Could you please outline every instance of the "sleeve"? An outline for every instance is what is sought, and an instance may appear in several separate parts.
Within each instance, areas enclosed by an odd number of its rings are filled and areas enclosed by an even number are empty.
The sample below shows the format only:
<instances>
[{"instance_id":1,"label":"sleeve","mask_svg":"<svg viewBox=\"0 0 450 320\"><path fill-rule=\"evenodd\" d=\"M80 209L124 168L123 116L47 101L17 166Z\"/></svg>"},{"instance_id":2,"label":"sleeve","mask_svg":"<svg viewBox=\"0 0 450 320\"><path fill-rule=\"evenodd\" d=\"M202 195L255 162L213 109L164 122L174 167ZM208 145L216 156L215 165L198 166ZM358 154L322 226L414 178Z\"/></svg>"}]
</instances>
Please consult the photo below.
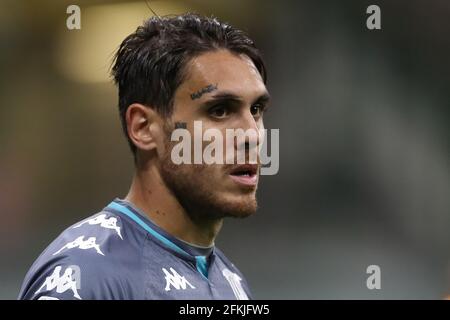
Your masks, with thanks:
<instances>
[{"instance_id":1,"label":"sleeve","mask_svg":"<svg viewBox=\"0 0 450 320\"><path fill-rule=\"evenodd\" d=\"M19 297L20 300L116 300L131 299L129 295L131 291L129 284L121 277L118 270L107 270L115 267L114 264L81 263L75 260L73 264L69 261L60 260L48 264L36 271L30 270L24 281Z\"/></svg>"},{"instance_id":2,"label":"sleeve","mask_svg":"<svg viewBox=\"0 0 450 320\"><path fill-rule=\"evenodd\" d=\"M25 300L82 300L81 294L81 269L76 265L72 265L65 263L56 263L42 268L36 273L26 277L19 298Z\"/></svg>"},{"instance_id":3,"label":"sleeve","mask_svg":"<svg viewBox=\"0 0 450 320\"><path fill-rule=\"evenodd\" d=\"M67 229L48 246L31 267L24 280L18 299L31 300L111 300L139 298L143 285L138 272L140 266L138 258L133 255L133 251L127 241L123 240L120 220L109 214L101 213Z\"/></svg>"}]
</instances>

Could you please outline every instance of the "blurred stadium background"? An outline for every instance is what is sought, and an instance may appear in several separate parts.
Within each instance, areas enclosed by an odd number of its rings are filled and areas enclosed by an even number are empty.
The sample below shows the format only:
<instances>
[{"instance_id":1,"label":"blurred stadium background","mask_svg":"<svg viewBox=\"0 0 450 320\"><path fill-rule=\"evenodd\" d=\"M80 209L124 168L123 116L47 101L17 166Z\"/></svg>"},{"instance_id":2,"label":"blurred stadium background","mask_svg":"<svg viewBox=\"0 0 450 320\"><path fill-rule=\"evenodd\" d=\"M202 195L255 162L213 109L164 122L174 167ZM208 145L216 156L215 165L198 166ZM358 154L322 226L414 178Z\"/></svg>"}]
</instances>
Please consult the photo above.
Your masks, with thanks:
<instances>
[{"instance_id":1,"label":"blurred stadium background","mask_svg":"<svg viewBox=\"0 0 450 320\"><path fill-rule=\"evenodd\" d=\"M256 298L265 299L417 299L439 299L450 293L450 60L450 2L444 0L422 1L322 1L193 0L189 1L152 1L152 7L160 15L190 11L216 16L249 32L264 53L269 70L269 88L273 96L273 105L266 118L266 128L280 128L280 170L278 175L262 177L259 195L260 211L248 220L227 220L217 243L247 276ZM132 159L120 129L117 108L117 91L107 76L114 48L151 13L144 2L108 1L30 1L0 0L0 299L15 299L26 271L47 244L69 225L99 210L112 199L126 195L133 170ZM382 31L369 31L366 27L366 7L374 3L381 7ZM381 290L367 290L366 285L366 267L373 264L381 266ZM66 29L66 7L74 3L81 7L81 30Z\"/></svg>"}]
</instances>

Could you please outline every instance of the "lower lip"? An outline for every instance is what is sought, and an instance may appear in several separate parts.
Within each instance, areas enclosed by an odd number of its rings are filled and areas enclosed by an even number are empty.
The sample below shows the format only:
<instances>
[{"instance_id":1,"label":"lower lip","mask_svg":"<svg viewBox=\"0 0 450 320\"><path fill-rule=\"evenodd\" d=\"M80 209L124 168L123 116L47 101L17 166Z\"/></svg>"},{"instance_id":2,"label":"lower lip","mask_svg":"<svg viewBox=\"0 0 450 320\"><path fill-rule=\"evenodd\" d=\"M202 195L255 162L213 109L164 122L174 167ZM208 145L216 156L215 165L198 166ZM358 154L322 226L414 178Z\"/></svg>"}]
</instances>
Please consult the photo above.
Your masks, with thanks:
<instances>
[{"instance_id":1,"label":"lower lip","mask_svg":"<svg viewBox=\"0 0 450 320\"><path fill-rule=\"evenodd\" d=\"M248 175L230 175L230 178L237 183L242 185L249 186L256 186L258 180L258 176L255 174L250 176Z\"/></svg>"}]
</instances>

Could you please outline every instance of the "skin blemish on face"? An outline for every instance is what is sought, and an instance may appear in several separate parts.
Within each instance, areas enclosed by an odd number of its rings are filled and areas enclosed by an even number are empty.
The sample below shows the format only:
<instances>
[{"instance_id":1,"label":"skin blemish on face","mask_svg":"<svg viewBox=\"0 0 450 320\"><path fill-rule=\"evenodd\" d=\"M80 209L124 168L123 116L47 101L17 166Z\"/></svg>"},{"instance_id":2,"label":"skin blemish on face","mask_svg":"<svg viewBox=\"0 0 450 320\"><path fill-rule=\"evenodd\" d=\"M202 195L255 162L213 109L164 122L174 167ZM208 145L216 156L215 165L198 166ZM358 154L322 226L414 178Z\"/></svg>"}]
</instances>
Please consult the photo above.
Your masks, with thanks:
<instances>
[{"instance_id":1,"label":"skin blemish on face","mask_svg":"<svg viewBox=\"0 0 450 320\"><path fill-rule=\"evenodd\" d=\"M200 98L203 94L212 92L213 91L217 90L218 86L218 84L212 85L214 84L209 84L209 85L203 88L198 91L191 94L190 96L192 100L195 100Z\"/></svg>"},{"instance_id":2,"label":"skin blemish on face","mask_svg":"<svg viewBox=\"0 0 450 320\"><path fill-rule=\"evenodd\" d=\"M167 214L163 211L156 210L156 212L154 212L158 215L162 215L164 216Z\"/></svg>"}]
</instances>

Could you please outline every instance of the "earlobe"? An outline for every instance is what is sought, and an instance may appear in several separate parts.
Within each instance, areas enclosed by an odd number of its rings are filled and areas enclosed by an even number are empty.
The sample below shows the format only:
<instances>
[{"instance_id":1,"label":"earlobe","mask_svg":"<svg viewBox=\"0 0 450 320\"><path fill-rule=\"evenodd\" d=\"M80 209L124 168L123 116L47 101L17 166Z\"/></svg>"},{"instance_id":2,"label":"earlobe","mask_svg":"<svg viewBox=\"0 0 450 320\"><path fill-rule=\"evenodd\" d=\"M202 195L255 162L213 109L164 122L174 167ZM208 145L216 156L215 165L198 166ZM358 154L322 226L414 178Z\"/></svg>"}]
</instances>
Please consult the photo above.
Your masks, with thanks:
<instances>
[{"instance_id":1,"label":"earlobe","mask_svg":"<svg viewBox=\"0 0 450 320\"><path fill-rule=\"evenodd\" d=\"M151 108L140 104L134 103L128 107L126 114L126 119L128 135L135 146L139 149L149 151L157 148L157 134L159 123L157 113Z\"/></svg>"}]
</instances>

